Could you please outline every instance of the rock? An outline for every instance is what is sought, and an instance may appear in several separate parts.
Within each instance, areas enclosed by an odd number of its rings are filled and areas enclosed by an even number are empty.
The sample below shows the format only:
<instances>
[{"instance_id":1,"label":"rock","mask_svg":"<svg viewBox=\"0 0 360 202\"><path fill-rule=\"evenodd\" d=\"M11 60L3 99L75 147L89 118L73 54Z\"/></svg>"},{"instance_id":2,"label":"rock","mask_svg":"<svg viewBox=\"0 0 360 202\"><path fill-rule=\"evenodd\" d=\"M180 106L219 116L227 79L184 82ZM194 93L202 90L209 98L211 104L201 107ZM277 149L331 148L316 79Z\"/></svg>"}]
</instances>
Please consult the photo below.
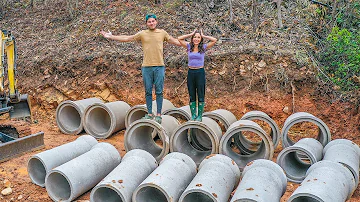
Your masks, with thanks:
<instances>
[{"instance_id":1,"label":"rock","mask_svg":"<svg viewBox=\"0 0 360 202\"><path fill-rule=\"evenodd\" d=\"M12 193L12 189L9 187L1 191L1 194L5 196L8 195L10 195Z\"/></svg>"},{"instance_id":2,"label":"rock","mask_svg":"<svg viewBox=\"0 0 360 202\"><path fill-rule=\"evenodd\" d=\"M287 114L291 113L290 112L289 108L290 107L286 106L283 108L283 112Z\"/></svg>"},{"instance_id":3,"label":"rock","mask_svg":"<svg viewBox=\"0 0 360 202\"><path fill-rule=\"evenodd\" d=\"M20 194L17 199L20 200L23 198L22 194L21 196Z\"/></svg>"},{"instance_id":4,"label":"rock","mask_svg":"<svg viewBox=\"0 0 360 202\"><path fill-rule=\"evenodd\" d=\"M7 179L6 178L3 182L4 187L7 188L11 187L11 182Z\"/></svg>"},{"instance_id":5,"label":"rock","mask_svg":"<svg viewBox=\"0 0 360 202\"><path fill-rule=\"evenodd\" d=\"M254 42L250 42L248 46L251 48L255 48L256 47L256 43Z\"/></svg>"},{"instance_id":6,"label":"rock","mask_svg":"<svg viewBox=\"0 0 360 202\"><path fill-rule=\"evenodd\" d=\"M264 68L266 65L265 61L261 60L258 64L258 65L260 68Z\"/></svg>"}]
</instances>

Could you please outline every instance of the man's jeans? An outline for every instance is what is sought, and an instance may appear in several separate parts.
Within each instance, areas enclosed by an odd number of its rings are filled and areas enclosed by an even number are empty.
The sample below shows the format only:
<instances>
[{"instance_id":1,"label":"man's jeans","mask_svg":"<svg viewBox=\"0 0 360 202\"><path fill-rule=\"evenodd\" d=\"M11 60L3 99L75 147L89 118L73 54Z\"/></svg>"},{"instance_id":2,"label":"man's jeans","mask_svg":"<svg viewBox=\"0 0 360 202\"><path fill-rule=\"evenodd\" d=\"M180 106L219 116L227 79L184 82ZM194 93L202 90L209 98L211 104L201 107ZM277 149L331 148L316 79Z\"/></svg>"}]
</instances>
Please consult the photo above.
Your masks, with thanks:
<instances>
[{"instance_id":1,"label":"man's jeans","mask_svg":"<svg viewBox=\"0 0 360 202\"><path fill-rule=\"evenodd\" d=\"M156 100L157 108L157 114L161 114L162 107L163 101L163 91L165 72L165 67L163 66L145 66L147 67L142 67L142 73L143 81L145 89L145 93L147 109L149 114L152 114L152 92L153 84L155 87Z\"/></svg>"}]
</instances>

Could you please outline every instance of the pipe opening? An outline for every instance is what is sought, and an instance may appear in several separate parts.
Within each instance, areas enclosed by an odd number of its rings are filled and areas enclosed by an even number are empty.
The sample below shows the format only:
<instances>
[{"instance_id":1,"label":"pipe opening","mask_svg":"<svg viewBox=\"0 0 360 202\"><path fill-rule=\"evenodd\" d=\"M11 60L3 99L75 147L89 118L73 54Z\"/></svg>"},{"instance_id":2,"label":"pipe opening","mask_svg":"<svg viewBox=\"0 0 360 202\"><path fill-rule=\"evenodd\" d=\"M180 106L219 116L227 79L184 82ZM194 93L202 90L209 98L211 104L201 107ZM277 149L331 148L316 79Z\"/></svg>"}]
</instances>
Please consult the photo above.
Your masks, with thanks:
<instances>
[{"instance_id":1,"label":"pipe opening","mask_svg":"<svg viewBox=\"0 0 360 202\"><path fill-rule=\"evenodd\" d=\"M257 134L255 132L249 131L241 131L236 133L232 136L234 139L234 143L236 146L241 152L237 154L239 154L243 153L244 154L252 154L256 152L259 148L262 142L262 138Z\"/></svg>"},{"instance_id":2,"label":"pipe opening","mask_svg":"<svg viewBox=\"0 0 360 202\"><path fill-rule=\"evenodd\" d=\"M294 179L304 179L306 175L306 173L311 164L306 161L303 160L306 159L309 161L309 158L300 158L298 152L294 151L292 152L290 152L284 155L282 162L281 160L281 165L284 169L285 167L286 175L289 176ZM301 152L301 154L305 155L305 153Z\"/></svg>"},{"instance_id":3,"label":"pipe opening","mask_svg":"<svg viewBox=\"0 0 360 202\"><path fill-rule=\"evenodd\" d=\"M293 202L322 202L322 200L317 200L317 199L310 196L301 196L297 197L290 201Z\"/></svg>"},{"instance_id":4,"label":"pipe opening","mask_svg":"<svg viewBox=\"0 0 360 202\"><path fill-rule=\"evenodd\" d=\"M304 138L311 138L315 139L319 141L321 135L321 131L318 126L314 123L308 121L304 121L302 122L296 123L290 127L288 131L287 132L287 139L291 141L292 142L296 142Z\"/></svg>"},{"instance_id":5,"label":"pipe opening","mask_svg":"<svg viewBox=\"0 0 360 202\"><path fill-rule=\"evenodd\" d=\"M71 194L71 188L69 183L67 179L61 174L56 172L51 172L47 178L46 183L46 188L48 192L52 197L55 201L67 200L70 198Z\"/></svg>"},{"instance_id":6,"label":"pipe opening","mask_svg":"<svg viewBox=\"0 0 360 202\"><path fill-rule=\"evenodd\" d=\"M145 186L138 190L137 192L135 201L140 202L167 202L168 200L167 198L162 191L154 187Z\"/></svg>"},{"instance_id":7,"label":"pipe opening","mask_svg":"<svg viewBox=\"0 0 360 202\"><path fill-rule=\"evenodd\" d=\"M206 194L205 193L197 192L193 192L188 194L183 198L182 202L192 202L196 201L207 202L216 202L216 200L214 200Z\"/></svg>"},{"instance_id":8,"label":"pipe opening","mask_svg":"<svg viewBox=\"0 0 360 202\"><path fill-rule=\"evenodd\" d=\"M148 152L154 156L155 157L159 156L161 153L163 149L163 142L164 142L159 134L161 132L156 129L153 128L148 125L141 125L138 127L134 128L134 129L131 136L130 137L131 147L134 148L142 149Z\"/></svg>"},{"instance_id":9,"label":"pipe opening","mask_svg":"<svg viewBox=\"0 0 360 202\"><path fill-rule=\"evenodd\" d=\"M170 113L166 113L165 115L169 115L175 118L179 121L180 124L182 124L188 121L188 118L184 115L182 113L172 112L168 112Z\"/></svg>"},{"instance_id":10,"label":"pipe opening","mask_svg":"<svg viewBox=\"0 0 360 202\"><path fill-rule=\"evenodd\" d=\"M211 144L211 140L208 136L207 134L200 130L195 128L187 129L188 141L193 148L202 151L211 151L212 146Z\"/></svg>"},{"instance_id":11,"label":"pipe opening","mask_svg":"<svg viewBox=\"0 0 360 202\"><path fill-rule=\"evenodd\" d=\"M147 113L146 111L142 110L138 110L134 112L133 112L129 118L129 123L128 123L129 125L134 122L144 117Z\"/></svg>"},{"instance_id":12,"label":"pipe opening","mask_svg":"<svg viewBox=\"0 0 360 202\"><path fill-rule=\"evenodd\" d=\"M46 171L45 167L41 161L39 159L35 158L31 158L29 161L28 166L28 172L31 178L36 184L40 185L44 185L45 183Z\"/></svg>"},{"instance_id":13,"label":"pipe opening","mask_svg":"<svg viewBox=\"0 0 360 202\"><path fill-rule=\"evenodd\" d=\"M65 105L59 110L58 115L58 120L60 124L65 130L72 131L76 131L81 125L81 117L79 113L73 106L69 105Z\"/></svg>"},{"instance_id":14,"label":"pipe opening","mask_svg":"<svg viewBox=\"0 0 360 202\"><path fill-rule=\"evenodd\" d=\"M109 114L104 108L98 107L94 107L88 112L87 119L87 124L88 128L92 134L103 134L108 133L111 127L111 118Z\"/></svg>"},{"instance_id":15,"label":"pipe opening","mask_svg":"<svg viewBox=\"0 0 360 202\"><path fill-rule=\"evenodd\" d=\"M120 195L114 190L110 188L106 187L99 187L101 188L97 188L94 193L92 198L94 202L123 202L123 201Z\"/></svg>"}]
</instances>

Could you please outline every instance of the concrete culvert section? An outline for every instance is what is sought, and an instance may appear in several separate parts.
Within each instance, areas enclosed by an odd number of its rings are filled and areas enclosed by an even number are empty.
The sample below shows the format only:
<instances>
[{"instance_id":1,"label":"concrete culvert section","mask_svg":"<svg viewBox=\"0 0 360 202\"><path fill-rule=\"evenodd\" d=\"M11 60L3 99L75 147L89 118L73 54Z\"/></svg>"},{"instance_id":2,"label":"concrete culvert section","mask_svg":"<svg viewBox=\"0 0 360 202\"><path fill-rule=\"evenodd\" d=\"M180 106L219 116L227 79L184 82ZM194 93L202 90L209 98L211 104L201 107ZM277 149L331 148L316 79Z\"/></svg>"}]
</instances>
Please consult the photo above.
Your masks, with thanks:
<instances>
[{"instance_id":1,"label":"concrete culvert section","mask_svg":"<svg viewBox=\"0 0 360 202\"><path fill-rule=\"evenodd\" d=\"M130 108L126 114L125 119L125 127L127 128L134 122L142 118L148 113L147 109L146 104L142 104L144 105L136 105ZM174 109L175 107L169 100L165 99L163 99L163 104L161 112L163 115L166 110ZM152 113L155 114L157 113L157 106L156 101L155 99L152 103Z\"/></svg>"},{"instance_id":2,"label":"concrete culvert section","mask_svg":"<svg viewBox=\"0 0 360 202\"><path fill-rule=\"evenodd\" d=\"M89 151L92 147L98 143L96 139L89 135L83 135L78 138L74 141L54 148L37 154L31 157L28 161L28 165L27 167L29 176L32 182L37 185L44 187L45 185L45 178L48 172L52 170L52 169L69 161Z\"/></svg>"},{"instance_id":3,"label":"concrete culvert section","mask_svg":"<svg viewBox=\"0 0 360 202\"><path fill-rule=\"evenodd\" d=\"M108 175L91 191L90 198L91 202L131 202L132 194L137 187L152 173L157 166L157 162L153 156L149 153L143 150L138 149L134 149L126 153L122 160L122 162Z\"/></svg>"},{"instance_id":4,"label":"concrete culvert section","mask_svg":"<svg viewBox=\"0 0 360 202\"><path fill-rule=\"evenodd\" d=\"M178 201L180 196L191 181L195 177L197 167L194 161L188 156L181 153L175 152L167 155L164 158L160 163L160 164L135 190L132 197L132 201L141 202L169 202Z\"/></svg>"},{"instance_id":5,"label":"concrete culvert section","mask_svg":"<svg viewBox=\"0 0 360 202\"><path fill-rule=\"evenodd\" d=\"M198 166L204 158L209 155L218 153L219 144L222 133L220 126L212 119L207 117L203 117L202 122L196 121L189 121L184 123L174 130L173 134L170 139L170 152L180 152L190 156Z\"/></svg>"},{"instance_id":6,"label":"concrete culvert section","mask_svg":"<svg viewBox=\"0 0 360 202\"><path fill-rule=\"evenodd\" d=\"M322 159L322 154L323 148L322 144L318 141L312 138L303 138L293 145L286 148L282 150L279 154L277 158L277 162L284 170L289 181L297 183L301 183L305 179L307 170L314 164Z\"/></svg>"},{"instance_id":7,"label":"concrete culvert section","mask_svg":"<svg viewBox=\"0 0 360 202\"><path fill-rule=\"evenodd\" d=\"M282 143L283 148L293 145L295 143L289 135L289 131L294 125L299 123L308 122L316 125L318 129L318 133L316 138L324 147L331 139L331 135L330 131L328 127L323 121L311 114L306 112L298 112L291 115L287 118L281 131Z\"/></svg>"},{"instance_id":8,"label":"concrete culvert section","mask_svg":"<svg viewBox=\"0 0 360 202\"><path fill-rule=\"evenodd\" d=\"M86 110L84 116L84 128L87 133L97 138L105 139L114 133L125 128L125 116L130 107L126 102L120 101L106 103L105 104L101 103L95 103L89 106Z\"/></svg>"},{"instance_id":9,"label":"concrete culvert section","mask_svg":"<svg viewBox=\"0 0 360 202\"><path fill-rule=\"evenodd\" d=\"M165 155L169 153L170 145L169 140L170 136L173 132L180 124L174 117L167 115L162 115L162 123L160 124L152 120L146 120L142 119L138 120L131 124L129 128L125 131L124 140L124 145L127 152L133 149L141 149L146 151L153 155L157 161L160 161ZM158 137L158 140L154 139L154 138Z\"/></svg>"},{"instance_id":10,"label":"concrete culvert section","mask_svg":"<svg viewBox=\"0 0 360 202\"><path fill-rule=\"evenodd\" d=\"M288 200L289 202L312 201L329 202L344 201L349 200L355 188L355 182L352 173L342 164L326 160L322 160L312 165L308 170L306 174L306 177L301 184L293 193Z\"/></svg>"},{"instance_id":11,"label":"concrete culvert section","mask_svg":"<svg viewBox=\"0 0 360 202\"><path fill-rule=\"evenodd\" d=\"M259 159L272 159L274 152L274 147L273 143L271 139L263 129L256 123L252 121L248 120L240 120L233 123L222 137L220 143L219 149L219 153L228 156L236 162L240 169L243 169L246 165L248 163L254 160ZM243 153L236 148L234 142L235 137L240 136L245 132L250 132L256 135L262 142L258 148L256 147L257 150L251 154Z\"/></svg>"},{"instance_id":12,"label":"concrete culvert section","mask_svg":"<svg viewBox=\"0 0 360 202\"><path fill-rule=\"evenodd\" d=\"M234 161L230 158L226 156L219 154L211 155L205 158L200 164L198 173L194 178L181 196L178 202L191 202L198 201L207 202L228 201L231 193L235 188L239 182L240 178L240 171L238 167Z\"/></svg>"},{"instance_id":13,"label":"concrete culvert section","mask_svg":"<svg viewBox=\"0 0 360 202\"><path fill-rule=\"evenodd\" d=\"M251 201L258 202L260 201L265 202L269 201L274 202L280 202L281 198L286 191L287 184L287 180L284 172L280 166L273 162L269 160L262 159L258 159L248 164L244 169L242 173L241 180L230 202L247 202Z\"/></svg>"},{"instance_id":14,"label":"concrete culvert section","mask_svg":"<svg viewBox=\"0 0 360 202\"><path fill-rule=\"evenodd\" d=\"M225 132L231 124L237 121L237 120L234 114L231 112L227 110L223 109L218 109L210 112L206 112L202 115L205 117L208 117L219 122L223 132Z\"/></svg>"},{"instance_id":15,"label":"concrete culvert section","mask_svg":"<svg viewBox=\"0 0 360 202\"><path fill-rule=\"evenodd\" d=\"M55 201L61 201L68 202L72 201L95 186L98 183L116 167L119 165L121 158L119 153L114 146L108 143L98 143L89 151L78 157L51 170L46 177L45 181L46 189L51 199Z\"/></svg>"},{"instance_id":16,"label":"concrete culvert section","mask_svg":"<svg viewBox=\"0 0 360 202\"><path fill-rule=\"evenodd\" d=\"M66 134L73 134L77 135L83 131L83 116L87 107L95 103L102 103L102 100L101 100L97 98L87 98L89 99L85 99L76 101L72 101L68 100L61 103L59 105L56 110L56 119L57 125L62 132Z\"/></svg>"},{"instance_id":17,"label":"concrete culvert section","mask_svg":"<svg viewBox=\"0 0 360 202\"><path fill-rule=\"evenodd\" d=\"M359 146L353 142L349 140L343 139L336 139L327 144L324 149L324 155L323 160L327 160L336 162L340 163L344 165L350 170L353 175L355 182L357 188L359 181L359 165L360 167L359 159L360 155L359 154Z\"/></svg>"},{"instance_id":18,"label":"concrete culvert section","mask_svg":"<svg viewBox=\"0 0 360 202\"><path fill-rule=\"evenodd\" d=\"M185 121L185 122L191 119L191 113L189 105L184 106L179 108L174 108L166 110L165 110L163 114L165 115L169 115L174 117L178 119L180 122Z\"/></svg>"},{"instance_id":19,"label":"concrete culvert section","mask_svg":"<svg viewBox=\"0 0 360 202\"><path fill-rule=\"evenodd\" d=\"M259 121L263 122L269 126L270 130L270 131L268 134L268 136L270 136L272 140L274 145L274 149L276 149L277 145L279 144L280 138L280 130L278 126L272 118L270 118L270 116L263 112L259 111L251 111L249 112L248 112L241 117L241 120L250 120L255 121L253 122ZM252 143L252 147L253 147L257 144L256 146L259 147L260 143L256 143ZM263 128L266 126L262 126L262 128L266 131L268 131ZM247 151L251 150L249 149L245 150Z\"/></svg>"}]
</instances>

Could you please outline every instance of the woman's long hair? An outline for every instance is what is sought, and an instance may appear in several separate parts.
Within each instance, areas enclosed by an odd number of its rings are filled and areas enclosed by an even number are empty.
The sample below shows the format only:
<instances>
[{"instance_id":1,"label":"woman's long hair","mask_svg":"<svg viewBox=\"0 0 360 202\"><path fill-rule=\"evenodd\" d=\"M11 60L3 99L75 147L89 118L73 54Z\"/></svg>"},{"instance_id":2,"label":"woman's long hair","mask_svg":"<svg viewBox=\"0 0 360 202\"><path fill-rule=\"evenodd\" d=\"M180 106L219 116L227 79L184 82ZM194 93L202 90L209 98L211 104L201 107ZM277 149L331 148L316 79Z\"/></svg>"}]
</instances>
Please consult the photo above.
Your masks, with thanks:
<instances>
[{"instance_id":1,"label":"woman's long hair","mask_svg":"<svg viewBox=\"0 0 360 202\"><path fill-rule=\"evenodd\" d=\"M199 33L201 37L201 40L199 44L198 43L198 47L199 53L204 53L205 51L203 43L203 37L202 37L200 32L197 30L196 30L194 34L191 36L191 40L189 44L190 44L190 52L193 52L194 48L193 39L196 33Z\"/></svg>"}]
</instances>

